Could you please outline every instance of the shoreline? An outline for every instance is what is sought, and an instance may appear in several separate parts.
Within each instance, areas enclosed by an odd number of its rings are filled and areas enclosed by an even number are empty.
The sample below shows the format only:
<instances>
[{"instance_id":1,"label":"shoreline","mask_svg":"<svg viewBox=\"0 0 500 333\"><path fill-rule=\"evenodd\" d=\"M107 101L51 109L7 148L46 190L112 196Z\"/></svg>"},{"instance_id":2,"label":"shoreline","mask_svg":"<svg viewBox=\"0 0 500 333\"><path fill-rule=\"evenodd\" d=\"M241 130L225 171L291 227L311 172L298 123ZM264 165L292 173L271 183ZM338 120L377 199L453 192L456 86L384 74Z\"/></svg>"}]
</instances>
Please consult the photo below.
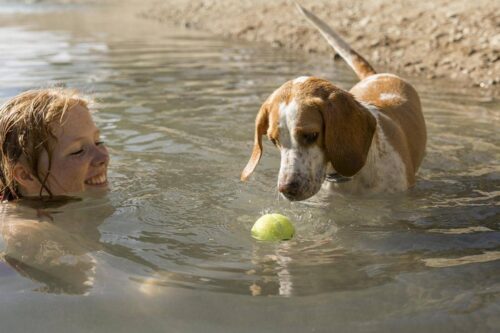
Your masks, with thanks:
<instances>
[{"instance_id":1,"label":"shoreline","mask_svg":"<svg viewBox=\"0 0 500 333\"><path fill-rule=\"evenodd\" d=\"M384 0L365 2L357 0L348 2L339 0L301 0L302 5L311 10L335 29L351 46L368 60L380 72L385 71L426 79L450 80L464 88L477 89L479 94L500 98L500 13L500 5L490 0L477 0L473 2L465 0L437 0L433 2L411 3L405 0ZM138 13L142 18L159 21L164 24L202 31L225 38L266 44L273 47L332 57L334 52L315 29L311 27L297 11L293 2L284 0L275 1L255 0L244 2L229 0L162 0L149 0Z\"/></svg>"}]
</instances>

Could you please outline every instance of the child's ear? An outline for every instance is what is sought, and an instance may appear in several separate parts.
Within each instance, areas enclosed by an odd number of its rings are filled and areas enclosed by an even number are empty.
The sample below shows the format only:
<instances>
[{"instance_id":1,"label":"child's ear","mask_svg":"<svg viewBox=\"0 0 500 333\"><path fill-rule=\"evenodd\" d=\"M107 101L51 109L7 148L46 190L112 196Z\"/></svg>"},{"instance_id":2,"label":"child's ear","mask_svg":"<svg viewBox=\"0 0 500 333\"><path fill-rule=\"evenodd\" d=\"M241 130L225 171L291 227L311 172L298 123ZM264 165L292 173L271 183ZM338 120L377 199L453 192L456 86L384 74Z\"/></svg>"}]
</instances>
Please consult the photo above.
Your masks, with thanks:
<instances>
[{"instance_id":1,"label":"child's ear","mask_svg":"<svg viewBox=\"0 0 500 333\"><path fill-rule=\"evenodd\" d=\"M15 180L19 185L19 189L22 194L27 196L36 195L39 193L41 184L28 167L22 163L17 163L13 169L13 176Z\"/></svg>"}]
</instances>

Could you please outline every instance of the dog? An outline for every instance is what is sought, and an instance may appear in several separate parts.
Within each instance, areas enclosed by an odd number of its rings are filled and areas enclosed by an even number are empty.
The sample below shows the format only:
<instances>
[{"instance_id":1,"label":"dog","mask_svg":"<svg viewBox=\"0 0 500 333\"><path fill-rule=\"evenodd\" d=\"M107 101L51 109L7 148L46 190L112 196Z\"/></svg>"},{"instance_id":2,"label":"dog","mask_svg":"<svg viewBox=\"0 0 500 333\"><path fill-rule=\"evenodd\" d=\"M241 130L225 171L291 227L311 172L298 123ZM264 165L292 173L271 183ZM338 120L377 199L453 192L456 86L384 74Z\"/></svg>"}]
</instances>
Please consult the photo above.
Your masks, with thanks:
<instances>
[{"instance_id":1,"label":"dog","mask_svg":"<svg viewBox=\"0 0 500 333\"><path fill-rule=\"evenodd\" d=\"M408 82L393 74L378 74L366 60L355 51L334 31L323 21L297 4L299 10L306 18L323 36L334 50L349 64L361 80L347 92L324 79L313 77L299 77L285 83L271 94L262 105L256 118L254 144L250 160L241 174L241 180L246 181L255 169L262 155L262 136L266 135L280 151L281 161L278 179L278 191L290 201L305 200L316 194L324 183L329 189L345 193L379 193L403 191L415 185L415 175L424 158L427 136L425 123L418 94Z\"/></svg>"}]
</instances>

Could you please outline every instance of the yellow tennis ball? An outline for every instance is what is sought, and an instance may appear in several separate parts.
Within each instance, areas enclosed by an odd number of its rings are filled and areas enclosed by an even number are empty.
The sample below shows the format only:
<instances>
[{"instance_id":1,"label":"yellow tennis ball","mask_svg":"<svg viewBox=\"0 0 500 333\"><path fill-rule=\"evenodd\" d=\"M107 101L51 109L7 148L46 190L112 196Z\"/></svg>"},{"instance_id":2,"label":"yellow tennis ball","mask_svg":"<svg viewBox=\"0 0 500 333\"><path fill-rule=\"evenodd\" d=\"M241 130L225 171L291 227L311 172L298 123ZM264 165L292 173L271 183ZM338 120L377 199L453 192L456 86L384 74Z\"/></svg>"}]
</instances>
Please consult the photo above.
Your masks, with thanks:
<instances>
[{"instance_id":1,"label":"yellow tennis ball","mask_svg":"<svg viewBox=\"0 0 500 333\"><path fill-rule=\"evenodd\" d=\"M271 241L282 240L287 240L291 239L294 235L295 231L294 227L290 220L286 216L279 214L266 214L261 217L256 221L251 230L252 237L253 237L259 240Z\"/></svg>"}]
</instances>

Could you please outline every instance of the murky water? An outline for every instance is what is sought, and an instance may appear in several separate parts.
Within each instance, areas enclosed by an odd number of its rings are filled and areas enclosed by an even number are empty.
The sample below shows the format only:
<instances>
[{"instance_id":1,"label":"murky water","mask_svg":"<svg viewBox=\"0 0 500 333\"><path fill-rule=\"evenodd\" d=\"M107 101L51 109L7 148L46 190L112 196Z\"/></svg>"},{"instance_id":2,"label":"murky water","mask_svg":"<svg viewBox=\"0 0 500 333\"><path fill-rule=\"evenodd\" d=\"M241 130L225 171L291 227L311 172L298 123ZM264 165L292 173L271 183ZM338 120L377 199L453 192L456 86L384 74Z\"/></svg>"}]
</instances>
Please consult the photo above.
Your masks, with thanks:
<instances>
[{"instance_id":1,"label":"murky water","mask_svg":"<svg viewBox=\"0 0 500 333\"><path fill-rule=\"evenodd\" d=\"M125 10L76 6L18 5L0 3L0 102L28 88L61 84L82 90L96 99L96 117L112 156L110 175L112 188L109 194L45 207L55 221L37 215L35 204L3 207L0 243L0 319L4 332L46 331L61 332L143 331L148 332L273 332L286 328L289 332L373 331L396 332L486 332L500 329L500 142L499 121L500 102L445 82L414 81L423 101L429 136L427 153L416 188L399 195L368 197L319 196L304 203L291 203L279 198L275 187L280 154L269 144L265 144L263 161L249 183L241 183L238 176L248 159L253 138L253 121L262 100L284 81L307 73L329 78L346 89L356 82L350 69L321 57L302 56L260 46L231 42L198 33L174 30L166 26L131 17ZM282 243L261 243L249 237L252 223L265 212L280 212L295 220L296 238Z\"/></svg>"}]
</instances>

